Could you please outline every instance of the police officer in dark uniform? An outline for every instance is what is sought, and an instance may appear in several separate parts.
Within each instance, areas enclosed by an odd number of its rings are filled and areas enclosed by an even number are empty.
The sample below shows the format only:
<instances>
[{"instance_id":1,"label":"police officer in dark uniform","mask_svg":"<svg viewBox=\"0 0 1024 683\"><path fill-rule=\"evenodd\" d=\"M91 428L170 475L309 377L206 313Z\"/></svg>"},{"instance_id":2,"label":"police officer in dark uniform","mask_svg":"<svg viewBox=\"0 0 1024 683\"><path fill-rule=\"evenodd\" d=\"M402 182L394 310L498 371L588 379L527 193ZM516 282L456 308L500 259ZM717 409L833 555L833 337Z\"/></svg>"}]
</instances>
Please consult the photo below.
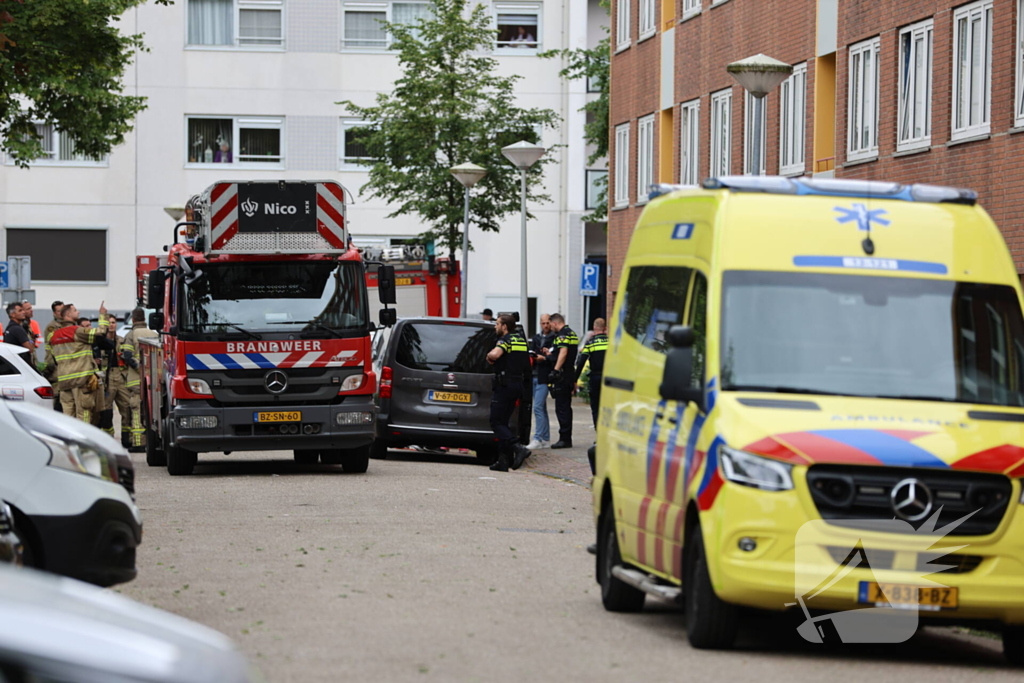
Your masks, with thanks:
<instances>
[{"instance_id":1,"label":"police officer in dark uniform","mask_svg":"<svg viewBox=\"0 0 1024 683\"><path fill-rule=\"evenodd\" d=\"M575 332L569 328L561 314L555 313L550 316L551 325L555 332L553 345L554 367L549 376L550 391L555 403L555 410L559 425L559 441L552 445L552 449L572 448L573 413L571 404L574 386L574 366L578 350L579 339Z\"/></svg>"},{"instance_id":2,"label":"police officer in dark uniform","mask_svg":"<svg viewBox=\"0 0 1024 683\"><path fill-rule=\"evenodd\" d=\"M608 343L608 338L606 332L606 321L602 318L597 318L593 325L593 334L584 346L577 359L575 373L575 378L577 382L585 364L589 361L590 372L588 382L589 396L593 422L596 430L598 419L600 394L603 377L603 369Z\"/></svg>"},{"instance_id":3,"label":"police officer in dark uniform","mask_svg":"<svg viewBox=\"0 0 1024 683\"><path fill-rule=\"evenodd\" d=\"M487 361L494 366L493 389L490 410L490 425L500 444L499 458L489 469L496 471L508 471L509 467L518 469L531 452L518 442L509 425L509 421L515 410L516 402L524 398L524 383L531 373L527 341L517 331L514 316L503 314L495 320L495 330L498 337L497 345L487 354Z\"/></svg>"}]
</instances>

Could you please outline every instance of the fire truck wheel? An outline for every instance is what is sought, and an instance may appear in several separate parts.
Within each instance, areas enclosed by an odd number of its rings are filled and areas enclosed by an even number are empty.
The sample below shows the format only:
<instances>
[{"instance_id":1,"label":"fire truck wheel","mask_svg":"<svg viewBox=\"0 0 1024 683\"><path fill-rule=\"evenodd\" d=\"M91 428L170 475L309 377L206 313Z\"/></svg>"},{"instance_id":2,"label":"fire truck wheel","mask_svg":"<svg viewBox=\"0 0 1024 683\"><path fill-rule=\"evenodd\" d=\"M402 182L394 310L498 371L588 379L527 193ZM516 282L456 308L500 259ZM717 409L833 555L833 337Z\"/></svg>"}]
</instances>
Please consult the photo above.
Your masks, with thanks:
<instances>
[{"instance_id":1,"label":"fire truck wheel","mask_svg":"<svg viewBox=\"0 0 1024 683\"><path fill-rule=\"evenodd\" d=\"M382 441L377 440L373 442L370 458L383 460L387 458L388 452L388 445Z\"/></svg>"},{"instance_id":2,"label":"fire truck wheel","mask_svg":"<svg viewBox=\"0 0 1024 683\"><path fill-rule=\"evenodd\" d=\"M366 446L349 449L329 449L321 451L321 461L326 464L341 464L345 472L352 473L365 473L368 468L372 444Z\"/></svg>"},{"instance_id":3,"label":"fire truck wheel","mask_svg":"<svg viewBox=\"0 0 1024 683\"><path fill-rule=\"evenodd\" d=\"M166 460L168 473L173 476L192 474L194 468L197 462L198 457L197 453L175 446L169 446L166 450Z\"/></svg>"},{"instance_id":4,"label":"fire truck wheel","mask_svg":"<svg viewBox=\"0 0 1024 683\"><path fill-rule=\"evenodd\" d=\"M146 462L148 466L158 467L166 465L166 455L163 450L158 448L156 434L147 429L146 436Z\"/></svg>"},{"instance_id":5,"label":"fire truck wheel","mask_svg":"<svg viewBox=\"0 0 1024 683\"><path fill-rule=\"evenodd\" d=\"M320 453L318 450L311 450L305 449L303 450L294 450L294 459L297 464L308 465L318 464Z\"/></svg>"}]
</instances>

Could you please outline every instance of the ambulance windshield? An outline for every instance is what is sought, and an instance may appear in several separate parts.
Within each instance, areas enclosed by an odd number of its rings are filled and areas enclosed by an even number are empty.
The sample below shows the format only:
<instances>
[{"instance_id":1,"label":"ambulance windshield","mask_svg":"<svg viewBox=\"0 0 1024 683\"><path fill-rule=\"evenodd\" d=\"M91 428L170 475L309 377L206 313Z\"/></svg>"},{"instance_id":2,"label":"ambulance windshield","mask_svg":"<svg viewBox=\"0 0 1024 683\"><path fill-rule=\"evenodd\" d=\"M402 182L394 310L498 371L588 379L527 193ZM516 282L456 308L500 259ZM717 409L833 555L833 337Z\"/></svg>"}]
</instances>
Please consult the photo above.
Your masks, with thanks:
<instances>
[{"instance_id":1,"label":"ambulance windshield","mask_svg":"<svg viewBox=\"0 0 1024 683\"><path fill-rule=\"evenodd\" d=\"M367 330L365 287L361 265L356 263L342 263L326 261L248 262L201 265L202 276L184 286L185 305L180 325L182 330L207 334L236 334L240 331L249 335L253 330L290 333L301 331L307 336L332 336L332 330Z\"/></svg>"},{"instance_id":2,"label":"ambulance windshield","mask_svg":"<svg viewBox=\"0 0 1024 683\"><path fill-rule=\"evenodd\" d=\"M896 398L1014 406L1024 406L1024 323L1015 290L1006 286L907 278L780 272L731 271L724 273L721 389Z\"/></svg>"}]
</instances>

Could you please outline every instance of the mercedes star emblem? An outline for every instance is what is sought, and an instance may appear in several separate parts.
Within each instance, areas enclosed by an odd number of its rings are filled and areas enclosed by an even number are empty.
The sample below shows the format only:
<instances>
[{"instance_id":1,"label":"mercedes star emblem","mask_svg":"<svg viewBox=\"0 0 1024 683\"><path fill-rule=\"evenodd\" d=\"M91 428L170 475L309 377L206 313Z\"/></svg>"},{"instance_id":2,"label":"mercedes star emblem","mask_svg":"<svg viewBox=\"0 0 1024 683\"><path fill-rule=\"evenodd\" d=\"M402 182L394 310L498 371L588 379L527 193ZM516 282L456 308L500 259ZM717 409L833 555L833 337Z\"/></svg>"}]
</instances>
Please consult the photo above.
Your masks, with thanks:
<instances>
[{"instance_id":1,"label":"mercedes star emblem","mask_svg":"<svg viewBox=\"0 0 1024 683\"><path fill-rule=\"evenodd\" d=\"M267 373L265 377L265 382L267 390L271 393L276 394L281 394L286 390L288 383L288 378L286 374L279 370L274 370Z\"/></svg>"},{"instance_id":2,"label":"mercedes star emblem","mask_svg":"<svg viewBox=\"0 0 1024 683\"><path fill-rule=\"evenodd\" d=\"M929 488L922 482L913 478L908 478L898 483L892 490L890 497L893 510L898 517L908 522L917 522L926 518L931 512L933 508L933 496Z\"/></svg>"}]
</instances>

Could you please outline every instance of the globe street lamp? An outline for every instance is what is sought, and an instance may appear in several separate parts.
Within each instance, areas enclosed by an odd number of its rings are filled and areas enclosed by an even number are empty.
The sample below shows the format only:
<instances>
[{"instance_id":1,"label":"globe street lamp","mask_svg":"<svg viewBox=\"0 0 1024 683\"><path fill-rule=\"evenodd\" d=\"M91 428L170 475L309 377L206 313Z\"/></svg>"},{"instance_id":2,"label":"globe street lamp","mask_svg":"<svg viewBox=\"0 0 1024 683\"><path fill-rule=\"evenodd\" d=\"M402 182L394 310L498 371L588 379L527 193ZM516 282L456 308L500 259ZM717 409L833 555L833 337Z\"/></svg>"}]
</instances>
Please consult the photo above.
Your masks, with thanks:
<instances>
[{"instance_id":1,"label":"globe street lamp","mask_svg":"<svg viewBox=\"0 0 1024 683\"><path fill-rule=\"evenodd\" d=\"M466 318L468 305L467 297L468 281L468 242L470 195L470 189L486 175L487 171L483 167L470 163L464 163L451 168L450 173L465 187L464 218L464 230L462 238L462 251L461 278L462 282L460 316L462 318Z\"/></svg>"},{"instance_id":2,"label":"globe street lamp","mask_svg":"<svg viewBox=\"0 0 1024 683\"><path fill-rule=\"evenodd\" d=\"M524 332L528 332L526 321L528 314L527 272L527 172L546 152L546 148L524 141L520 141L502 148L502 154L515 166L520 170L521 178L521 248L520 319L524 327Z\"/></svg>"},{"instance_id":3,"label":"globe street lamp","mask_svg":"<svg viewBox=\"0 0 1024 683\"><path fill-rule=\"evenodd\" d=\"M754 99L753 133L754 137L754 146L753 175L760 175L761 158L761 142L763 133L761 126L764 103L764 97L789 77L793 71L792 66L763 54L759 54L727 65L727 70Z\"/></svg>"}]
</instances>

